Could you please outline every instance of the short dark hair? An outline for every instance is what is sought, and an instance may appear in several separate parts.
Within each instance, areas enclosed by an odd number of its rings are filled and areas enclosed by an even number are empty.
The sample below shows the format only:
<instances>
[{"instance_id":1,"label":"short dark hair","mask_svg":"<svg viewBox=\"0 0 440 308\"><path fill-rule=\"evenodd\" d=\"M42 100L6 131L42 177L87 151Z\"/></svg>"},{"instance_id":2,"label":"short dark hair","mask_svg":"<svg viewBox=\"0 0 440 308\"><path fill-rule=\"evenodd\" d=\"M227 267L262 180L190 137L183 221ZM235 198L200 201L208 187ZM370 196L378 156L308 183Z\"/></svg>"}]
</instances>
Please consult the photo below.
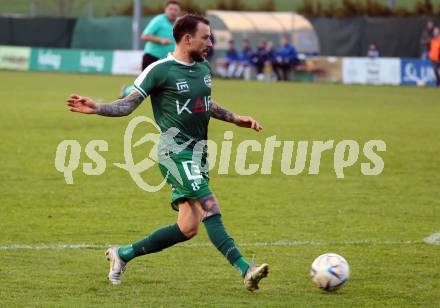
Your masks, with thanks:
<instances>
[{"instance_id":1,"label":"short dark hair","mask_svg":"<svg viewBox=\"0 0 440 308\"><path fill-rule=\"evenodd\" d=\"M178 1L174 0L170 0L166 3L165 7L168 7L170 5L176 5L180 7L181 8L182 8L181 3Z\"/></svg>"},{"instance_id":2,"label":"short dark hair","mask_svg":"<svg viewBox=\"0 0 440 308\"><path fill-rule=\"evenodd\" d=\"M210 22L205 18L201 16L193 14L186 14L177 20L174 26L173 31L173 36L177 44L179 42L185 34L187 34L194 35L197 29L197 27L199 23L203 23L209 26Z\"/></svg>"}]
</instances>

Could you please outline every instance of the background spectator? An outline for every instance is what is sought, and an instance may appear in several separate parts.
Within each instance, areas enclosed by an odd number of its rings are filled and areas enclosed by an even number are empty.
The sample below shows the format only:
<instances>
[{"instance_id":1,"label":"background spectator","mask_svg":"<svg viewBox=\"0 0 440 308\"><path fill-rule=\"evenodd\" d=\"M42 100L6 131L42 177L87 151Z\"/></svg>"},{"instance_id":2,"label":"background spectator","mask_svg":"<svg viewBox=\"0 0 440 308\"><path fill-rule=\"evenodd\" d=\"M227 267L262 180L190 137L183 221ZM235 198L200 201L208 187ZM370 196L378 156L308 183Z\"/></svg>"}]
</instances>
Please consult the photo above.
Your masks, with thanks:
<instances>
[{"instance_id":1,"label":"background spectator","mask_svg":"<svg viewBox=\"0 0 440 308\"><path fill-rule=\"evenodd\" d=\"M434 36L434 25L433 21L429 20L426 25L425 29L422 33L420 40L420 47L421 55L420 55L422 60L426 60L429 58L428 56L430 48L430 43Z\"/></svg>"},{"instance_id":2,"label":"background spectator","mask_svg":"<svg viewBox=\"0 0 440 308\"><path fill-rule=\"evenodd\" d=\"M267 57L266 42L264 39L260 39L259 44L255 53L252 61L256 68L257 74L257 79L261 80L265 78L264 77L263 71L265 62Z\"/></svg>"},{"instance_id":3,"label":"background spectator","mask_svg":"<svg viewBox=\"0 0 440 308\"><path fill-rule=\"evenodd\" d=\"M380 53L376 44L375 43L371 43L369 46L367 53L367 57L372 58L378 58L380 55Z\"/></svg>"},{"instance_id":4,"label":"background spectator","mask_svg":"<svg viewBox=\"0 0 440 308\"><path fill-rule=\"evenodd\" d=\"M440 87L440 28L436 27L437 28L434 28L433 34L434 38L431 40L429 57L433 63L433 67L436 79L436 83L437 87Z\"/></svg>"},{"instance_id":5,"label":"background spectator","mask_svg":"<svg viewBox=\"0 0 440 308\"><path fill-rule=\"evenodd\" d=\"M240 58L238 53L234 46L234 42L231 39L228 43L228 48L226 52L226 55L224 59L218 59L217 64L217 73L223 78L232 78L237 76L235 75L239 62Z\"/></svg>"},{"instance_id":6,"label":"background spectator","mask_svg":"<svg viewBox=\"0 0 440 308\"><path fill-rule=\"evenodd\" d=\"M241 66L243 70L244 79L246 80L250 80L251 78L251 68L252 60L254 56L254 53L247 38L246 37L243 41L243 47L242 51L240 55L240 60Z\"/></svg>"},{"instance_id":7,"label":"background spectator","mask_svg":"<svg viewBox=\"0 0 440 308\"><path fill-rule=\"evenodd\" d=\"M239 55L234 45L234 41L230 40L228 43L228 49L226 52L226 56L227 74L227 78L230 78L237 77L235 74L240 60Z\"/></svg>"},{"instance_id":8,"label":"background spectator","mask_svg":"<svg viewBox=\"0 0 440 308\"><path fill-rule=\"evenodd\" d=\"M274 67L276 60L276 54L273 42L272 41L268 41L266 45L266 52L265 56L264 69L263 74L264 72L264 77L263 79L268 81L276 79L276 76L274 76Z\"/></svg>"},{"instance_id":9,"label":"background spectator","mask_svg":"<svg viewBox=\"0 0 440 308\"><path fill-rule=\"evenodd\" d=\"M284 37L281 40L281 45L278 49L276 53L276 59L274 67L276 75L278 80L289 80L289 74L291 70L294 66L298 64L298 59L297 52L293 45L289 43L288 38Z\"/></svg>"}]
</instances>

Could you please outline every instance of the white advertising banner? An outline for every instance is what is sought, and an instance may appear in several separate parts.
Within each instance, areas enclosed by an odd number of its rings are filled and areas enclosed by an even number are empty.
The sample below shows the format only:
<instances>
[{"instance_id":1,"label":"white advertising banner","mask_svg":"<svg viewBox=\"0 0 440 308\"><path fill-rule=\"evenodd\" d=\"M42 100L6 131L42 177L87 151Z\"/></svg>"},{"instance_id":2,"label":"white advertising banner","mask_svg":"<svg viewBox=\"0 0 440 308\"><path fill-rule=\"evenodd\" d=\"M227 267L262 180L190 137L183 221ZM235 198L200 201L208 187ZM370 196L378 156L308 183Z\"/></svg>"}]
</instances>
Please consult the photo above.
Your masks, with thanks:
<instances>
[{"instance_id":1,"label":"white advertising banner","mask_svg":"<svg viewBox=\"0 0 440 308\"><path fill-rule=\"evenodd\" d=\"M116 50L113 55L112 74L119 75L137 75L141 73L142 67L142 63L143 51L134 51L120 50Z\"/></svg>"},{"instance_id":2,"label":"white advertising banner","mask_svg":"<svg viewBox=\"0 0 440 308\"><path fill-rule=\"evenodd\" d=\"M0 69L23 70L29 70L29 65L31 49L28 47L20 47L4 46L0 46Z\"/></svg>"},{"instance_id":3,"label":"white advertising banner","mask_svg":"<svg viewBox=\"0 0 440 308\"><path fill-rule=\"evenodd\" d=\"M343 58L343 83L348 84L388 84L397 85L401 83L401 60L398 58Z\"/></svg>"}]
</instances>

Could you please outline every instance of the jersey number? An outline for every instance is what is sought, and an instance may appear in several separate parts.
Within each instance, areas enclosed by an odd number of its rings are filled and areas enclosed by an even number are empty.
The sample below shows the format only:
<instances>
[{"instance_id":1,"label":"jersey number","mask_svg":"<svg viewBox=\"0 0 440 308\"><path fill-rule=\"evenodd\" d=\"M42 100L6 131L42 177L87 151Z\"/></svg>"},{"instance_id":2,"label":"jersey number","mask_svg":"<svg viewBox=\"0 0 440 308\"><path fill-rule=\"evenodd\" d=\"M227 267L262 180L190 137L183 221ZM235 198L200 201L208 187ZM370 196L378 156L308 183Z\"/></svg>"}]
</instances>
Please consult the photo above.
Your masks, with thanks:
<instances>
[{"instance_id":1,"label":"jersey number","mask_svg":"<svg viewBox=\"0 0 440 308\"><path fill-rule=\"evenodd\" d=\"M188 180L193 181L191 184L193 191L196 191L200 189L200 187L199 182L194 180L199 180L203 178L201 174L199 166L193 161L185 161L181 163L183 164L182 165L185 173Z\"/></svg>"}]
</instances>

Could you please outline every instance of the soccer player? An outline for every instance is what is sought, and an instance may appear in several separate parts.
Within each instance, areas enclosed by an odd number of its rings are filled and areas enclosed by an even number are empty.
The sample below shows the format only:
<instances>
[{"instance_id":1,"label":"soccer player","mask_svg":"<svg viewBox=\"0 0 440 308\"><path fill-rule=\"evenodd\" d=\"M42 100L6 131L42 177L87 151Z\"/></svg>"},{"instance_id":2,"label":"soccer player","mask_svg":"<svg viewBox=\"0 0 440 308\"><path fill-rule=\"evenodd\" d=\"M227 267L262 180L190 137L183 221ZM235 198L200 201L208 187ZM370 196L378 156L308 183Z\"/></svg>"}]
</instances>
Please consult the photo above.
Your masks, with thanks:
<instances>
[{"instance_id":1,"label":"soccer player","mask_svg":"<svg viewBox=\"0 0 440 308\"><path fill-rule=\"evenodd\" d=\"M176 22L173 32L177 45L175 51L163 59L152 64L139 75L134 83L134 89L127 97L117 100L110 104L99 104L89 98L73 94L67 101L71 111L113 117L129 115L148 96L150 96L155 119L161 130L158 148L158 160L160 169L172 189L172 208L178 211L177 223L159 228L140 241L125 246L109 248L106 252L107 259L110 263L109 279L112 284L121 284L121 275L129 261L143 255L157 252L190 239L197 234L200 223L203 222L211 242L240 273L244 279L245 286L250 292L258 289L259 281L268 274L269 265L254 266L243 257L234 241L226 230L222 221L219 204L208 183L208 174L201 164L206 156L206 146L199 147L200 143L206 142L208 125L210 117L259 131L263 128L256 120L248 116L240 116L223 108L211 98L211 73L209 65L205 59L208 51L211 46L209 21L197 15L186 15Z\"/></svg>"}]
</instances>

